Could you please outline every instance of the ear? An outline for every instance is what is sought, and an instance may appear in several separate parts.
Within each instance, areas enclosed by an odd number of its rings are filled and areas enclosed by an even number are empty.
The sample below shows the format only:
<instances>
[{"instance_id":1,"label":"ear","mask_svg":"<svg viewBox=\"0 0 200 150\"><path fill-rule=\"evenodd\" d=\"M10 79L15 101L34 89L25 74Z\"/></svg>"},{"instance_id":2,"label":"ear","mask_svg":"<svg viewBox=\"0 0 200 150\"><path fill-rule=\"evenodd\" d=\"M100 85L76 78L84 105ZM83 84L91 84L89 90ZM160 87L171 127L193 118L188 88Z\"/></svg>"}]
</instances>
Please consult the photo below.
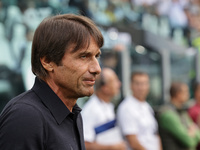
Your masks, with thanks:
<instances>
[{"instance_id":1,"label":"ear","mask_svg":"<svg viewBox=\"0 0 200 150\"><path fill-rule=\"evenodd\" d=\"M47 60L46 57L42 57L44 58L40 58L40 61L42 65L48 72L52 72L54 70L53 65L54 65L53 62Z\"/></svg>"}]
</instances>

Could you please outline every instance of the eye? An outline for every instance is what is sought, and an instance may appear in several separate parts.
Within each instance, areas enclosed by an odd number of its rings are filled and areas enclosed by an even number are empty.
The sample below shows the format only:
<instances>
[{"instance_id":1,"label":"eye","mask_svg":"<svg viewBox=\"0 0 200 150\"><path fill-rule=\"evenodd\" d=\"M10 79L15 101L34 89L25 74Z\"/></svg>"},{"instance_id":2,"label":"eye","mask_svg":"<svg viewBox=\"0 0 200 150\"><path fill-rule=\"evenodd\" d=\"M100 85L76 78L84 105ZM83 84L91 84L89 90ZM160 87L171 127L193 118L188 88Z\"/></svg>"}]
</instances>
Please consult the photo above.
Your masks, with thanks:
<instances>
[{"instance_id":1,"label":"eye","mask_svg":"<svg viewBox=\"0 0 200 150\"><path fill-rule=\"evenodd\" d=\"M95 56L98 60L100 58L100 54L98 54Z\"/></svg>"},{"instance_id":2,"label":"eye","mask_svg":"<svg viewBox=\"0 0 200 150\"><path fill-rule=\"evenodd\" d=\"M84 59L88 57L86 55L82 55L81 58Z\"/></svg>"}]
</instances>

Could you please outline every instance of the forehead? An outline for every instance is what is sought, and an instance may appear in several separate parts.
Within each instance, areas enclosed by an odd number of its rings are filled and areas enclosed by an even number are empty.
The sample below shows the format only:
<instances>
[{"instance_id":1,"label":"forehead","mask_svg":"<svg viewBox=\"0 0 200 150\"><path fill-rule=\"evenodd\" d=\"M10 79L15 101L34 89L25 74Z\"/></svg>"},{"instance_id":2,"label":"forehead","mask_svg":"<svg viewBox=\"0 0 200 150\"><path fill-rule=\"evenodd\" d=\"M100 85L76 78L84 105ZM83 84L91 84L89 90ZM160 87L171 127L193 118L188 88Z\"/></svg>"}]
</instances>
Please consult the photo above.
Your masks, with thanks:
<instances>
[{"instance_id":1,"label":"forehead","mask_svg":"<svg viewBox=\"0 0 200 150\"><path fill-rule=\"evenodd\" d=\"M149 80L149 79L148 75L144 74L137 74L133 76L132 77L133 82L134 81L139 80Z\"/></svg>"},{"instance_id":2,"label":"forehead","mask_svg":"<svg viewBox=\"0 0 200 150\"><path fill-rule=\"evenodd\" d=\"M104 72L104 76L105 76L107 80L112 81L116 80L118 78L116 73L112 70L108 70Z\"/></svg>"},{"instance_id":3,"label":"forehead","mask_svg":"<svg viewBox=\"0 0 200 150\"><path fill-rule=\"evenodd\" d=\"M182 91L183 90L188 90L188 86L184 84L181 86Z\"/></svg>"}]
</instances>

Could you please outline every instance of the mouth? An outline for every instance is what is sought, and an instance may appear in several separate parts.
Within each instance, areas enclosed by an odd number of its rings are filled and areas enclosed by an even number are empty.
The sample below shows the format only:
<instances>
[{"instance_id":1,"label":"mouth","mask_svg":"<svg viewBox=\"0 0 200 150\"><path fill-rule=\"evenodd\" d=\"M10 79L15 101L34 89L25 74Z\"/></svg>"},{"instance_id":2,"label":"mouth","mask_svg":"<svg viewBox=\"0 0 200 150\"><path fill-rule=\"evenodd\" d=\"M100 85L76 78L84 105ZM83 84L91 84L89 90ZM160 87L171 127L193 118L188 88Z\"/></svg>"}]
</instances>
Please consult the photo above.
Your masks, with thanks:
<instances>
[{"instance_id":1,"label":"mouth","mask_svg":"<svg viewBox=\"0 0 200 150\"><path fill-rule=\"evenodd\" d=\"M94 86L95 82L95 79L85 79L84 82L85 84L90 86Z\"/></svg>"}]
</instances>

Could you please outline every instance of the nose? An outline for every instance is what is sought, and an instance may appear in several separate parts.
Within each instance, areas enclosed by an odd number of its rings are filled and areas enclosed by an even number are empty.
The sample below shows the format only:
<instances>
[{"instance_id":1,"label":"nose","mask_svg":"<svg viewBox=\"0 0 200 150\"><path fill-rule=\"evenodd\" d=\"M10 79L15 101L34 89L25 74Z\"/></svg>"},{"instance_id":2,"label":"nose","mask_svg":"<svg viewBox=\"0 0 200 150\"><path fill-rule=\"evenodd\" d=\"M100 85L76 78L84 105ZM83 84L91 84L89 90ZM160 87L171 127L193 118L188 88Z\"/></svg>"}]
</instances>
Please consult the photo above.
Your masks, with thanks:
<instances>
[{"instance_id":1,"label":"nose","mask_svg":"<svg viewBox=\"0 0 200 150\"><path fill-rule=\"evenodd\" d=\"M92 74L100 74L101 72L101 68L97 59L95 57L94 59L91 63L89 67L89 72Z\"/></svg>"}]
</instances>

